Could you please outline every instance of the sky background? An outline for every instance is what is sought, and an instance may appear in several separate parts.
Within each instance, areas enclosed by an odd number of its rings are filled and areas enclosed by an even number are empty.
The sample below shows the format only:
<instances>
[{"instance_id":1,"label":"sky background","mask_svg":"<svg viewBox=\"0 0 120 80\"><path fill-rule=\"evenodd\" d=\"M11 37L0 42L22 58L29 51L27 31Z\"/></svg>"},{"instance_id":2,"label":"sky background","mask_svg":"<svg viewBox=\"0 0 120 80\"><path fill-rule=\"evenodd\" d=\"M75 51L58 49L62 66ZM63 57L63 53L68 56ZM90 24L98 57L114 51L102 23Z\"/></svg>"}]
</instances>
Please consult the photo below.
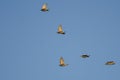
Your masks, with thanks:
<instances>
[{"instance_id":1,"label":"sky background","mask_svg":"<svg viewBox=\"0 0 120 80\"><path fill-rule=\"evenodd\" d=\"M120 0L0 0L0 80L120 80ZM59 23L63 26L63 30L67 33L64 35L56 34ZM70 64L65 67L59 67L59 59L62 55L63 59L64 57L65 63ZM40 10L44 2L48 4L49 12L41 12ZM105 65L106 60L107 61L115 61L117 64L109 66ZM79 57L83 54L87 54L91 56L86 59Z\"/></svg>"}]
</instances>

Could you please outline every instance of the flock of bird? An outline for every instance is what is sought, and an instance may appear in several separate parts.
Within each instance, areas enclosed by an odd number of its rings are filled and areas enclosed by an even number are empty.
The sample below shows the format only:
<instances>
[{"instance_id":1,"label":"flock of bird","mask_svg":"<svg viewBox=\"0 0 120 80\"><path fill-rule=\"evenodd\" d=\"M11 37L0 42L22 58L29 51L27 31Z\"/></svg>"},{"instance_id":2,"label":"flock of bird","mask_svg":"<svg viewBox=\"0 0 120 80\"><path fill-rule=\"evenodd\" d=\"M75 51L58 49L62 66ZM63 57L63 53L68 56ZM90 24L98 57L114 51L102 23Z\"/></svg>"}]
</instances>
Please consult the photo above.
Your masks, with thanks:
<instances>
[{"instance_id":1,"label":"flock of bird","mask_svg":"<svg viewBox=\"0 0 120 80\"><path fill-rule=\"evenodd\" d=\"M64 66L68 66L69 65L65 63L63 57L60 57L60 61L59 66L64 67ZM62 25L60 25L59 24L57 33L59 34L63 34L64 36L65 33L62 28ZM44 5L43 3L41 10L42 12L46 12L49 11L49 10L46 3ZM107 65L114 65L116 63L113 61L108 61L104 64ZM83 58L89 58L90 56L91 55L84 54L80 56Z\"/></svg>"}]
</instances>

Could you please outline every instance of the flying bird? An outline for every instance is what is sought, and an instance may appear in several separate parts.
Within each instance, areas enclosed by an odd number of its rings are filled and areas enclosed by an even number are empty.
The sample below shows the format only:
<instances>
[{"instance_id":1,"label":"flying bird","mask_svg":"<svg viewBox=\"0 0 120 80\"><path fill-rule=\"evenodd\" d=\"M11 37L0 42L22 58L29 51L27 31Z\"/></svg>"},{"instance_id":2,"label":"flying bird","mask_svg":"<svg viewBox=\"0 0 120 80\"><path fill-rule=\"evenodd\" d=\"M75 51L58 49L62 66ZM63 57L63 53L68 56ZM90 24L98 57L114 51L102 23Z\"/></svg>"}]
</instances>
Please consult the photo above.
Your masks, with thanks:
<instances>
[{"instance_id":1,"label":"flying bird","mask_svg":"<svg viewBox=\"0 0 120 80\"><path fill-rule=\"evenodd\" d=\"M58 28L58 32L56 33L61 34L65 34L65 33L62 28L62 25L59 25Z\"/></svg>"},{"instance_id":2,"label":"flying bird","mask_svg":"<svg viewBox=\"0 0 120 80\"><path fill-rule=\"evenodd\" d=\"M45 12L48 11L47 4L45 2L42 6L41 11Z\"/></svg>"},{"instance_id":3,"label":"flying bird","mask_svg":"<svg viewBox=\"0 0 120 80\"><path fill-rule=\"evenodd\" d=\"M91 56L90 55L84 54L80 56L83 58L87 58Z\"/></svg>"},{"instance_id":4,"label":"flying bird","mask_svg":"<svg viewBox=\"0 0 120 80\"><path fill-rule=\"evenodd\" d=\"M60 57L60 62L59 66L64 67L64 66L68 66L68 64L65 64L64 61L63 57Z\"/></svg>"},{"instance_id":5,"label":"flying bird","mask_svg":"<svg viewBox=\"0 0 120 80\"><path fill-rule=\"evenodd\" d=\"M109 61L104 64L106 65L114 65L116 63L113 61Z\"/></svg>"}]
</instances>

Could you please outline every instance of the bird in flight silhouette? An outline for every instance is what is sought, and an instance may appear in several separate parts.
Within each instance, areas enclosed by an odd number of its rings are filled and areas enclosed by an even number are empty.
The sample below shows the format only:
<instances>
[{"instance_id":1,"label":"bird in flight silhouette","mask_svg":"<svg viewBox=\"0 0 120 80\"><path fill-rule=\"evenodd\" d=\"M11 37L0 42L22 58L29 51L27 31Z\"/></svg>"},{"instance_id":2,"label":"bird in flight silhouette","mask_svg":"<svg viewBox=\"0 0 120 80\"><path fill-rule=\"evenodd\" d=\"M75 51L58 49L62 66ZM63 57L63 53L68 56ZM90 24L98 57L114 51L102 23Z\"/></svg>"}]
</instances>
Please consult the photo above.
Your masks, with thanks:
<instances>
[{"instance_id":1,"label":"bird in flight silhouette","mask_svg":"<svg viewBox=\"0 0 120 80\"><path fill-rule=\"evenodd\" d=\"M56 33L61 34L65 34L65 33L62 28L62 25L59 25L58 28L58 32Z\"/></svg>"},{"instance_id":2,"label":"bird in flight silhouette","mask_svg":"<svg viewBox=\"0 0 120 80\"><path fill-rule=\"evenodd\" d=\"M48 11L48 8L46 3L45 2L42 6L41 11L45 12Z\"/></svg>"},{"instance_id":3,"label":"bird in flight silhouette","mask_svg":"<svg viewBox=\"0 0 120 80\"><path fill-rule=\"evenodd\" d=\"M63 57L60 57L60 62L59 66L64 67L64 66L68 66L68 64L65 64L64 61Z\"/></svg>"}]
</instances>

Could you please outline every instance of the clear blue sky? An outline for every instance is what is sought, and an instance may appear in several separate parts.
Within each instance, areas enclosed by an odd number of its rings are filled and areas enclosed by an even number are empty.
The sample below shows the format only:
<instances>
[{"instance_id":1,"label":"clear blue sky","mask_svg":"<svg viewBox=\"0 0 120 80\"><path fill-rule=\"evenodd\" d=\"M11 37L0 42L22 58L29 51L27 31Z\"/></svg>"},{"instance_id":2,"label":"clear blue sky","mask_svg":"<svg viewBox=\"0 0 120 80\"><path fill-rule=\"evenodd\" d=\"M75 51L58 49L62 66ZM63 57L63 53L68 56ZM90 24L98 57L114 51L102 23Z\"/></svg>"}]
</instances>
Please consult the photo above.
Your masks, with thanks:
<instances>
[{"instance_id":1,"label":"clear blue sky","mask_svg":"<svg viewBox=\"0 0 120 80\"><path fill-rule=\"evenodd\" d=\"M120 80L120 0L0 0L0 80ZM62 56L66 60L64 61L70 65L66 67L59 67L59 58ZM67 35L60 35L56 33L59 24L62 24L63 28ZM40 12L41 6L45 3L47 3L49 8L49 12ZM106 61L111 61L111 60L115 61L117 65L108 66L104 65ZM85 53L91 55L90 58L84 59L81 58L80 55Z\"/></svg>"}]
</instances>

